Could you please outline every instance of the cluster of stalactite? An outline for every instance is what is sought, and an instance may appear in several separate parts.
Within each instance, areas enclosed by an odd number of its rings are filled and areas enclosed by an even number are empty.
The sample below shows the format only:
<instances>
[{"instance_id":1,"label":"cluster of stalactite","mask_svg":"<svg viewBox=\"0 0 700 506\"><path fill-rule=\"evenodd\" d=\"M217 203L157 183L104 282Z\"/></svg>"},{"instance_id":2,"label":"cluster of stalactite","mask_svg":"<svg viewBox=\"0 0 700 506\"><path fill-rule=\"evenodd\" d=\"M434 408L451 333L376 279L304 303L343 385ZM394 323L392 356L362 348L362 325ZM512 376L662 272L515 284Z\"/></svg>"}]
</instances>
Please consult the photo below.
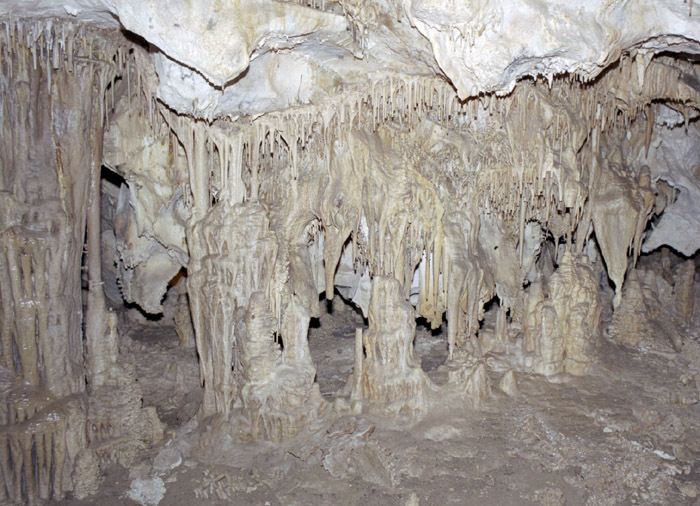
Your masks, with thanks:
<instances>
[{"instance_id":1,"label":"cluster of stalactite","mask_svg":"<svg viewBox=\"0 0 700 506\"><path fill-rule=\"evenodd\" d=\"M0 465L2 480L0 488L0 500L4 503L37 503L43 500L62 498L66 490L73 489L71 474L77 454L76 449L85 446L85 399L77 394L59 400L47 390L30 386L4 372L2 379L3 406L0 410Z\"/></svg>"},{"instance_id":2,"label":"cluster of stalactite","mask_svg":"<svg viewBox=\"0 0 700 506\"><path fill-rule=\"evenodd\" d=\"M340 260L348 261L357 286L362 278L396 278L407 301L410 297L418 314L438 327L447 314L450 353L477 333L485 304L495 296L520 321L528 311L523 287L545 238L553 237L554 262L572 266L572 289L592 298L589 306L578 306L576 318L585 317L590 324L575 342L550 347L533 341L535 332L547 342L563 337L529 330L528 353L557 353L559 358L542 358L536 371L582 373L591 360L584 346L598 332L599 308L583 252L594 231L619 300L629 257L636 258L654 201L649 174L642 166L622 166L610 157L628 131L645 136L646 146L653 131L655 103L664 102L684 113L698 106L698 90L691 86L698 74L696 66L663 57L654 58L625 56L597 80L586 83L568 75L548 82L524 81L506 98L489 95L461 102L449 85L433 77L372 74L364 86L348 90L324 103L265 114L256 118L221 119L211 122L181 116L159 104L157 116L171 129L185 154L189 177L188 200L192 213L187 235L191 258L189 290L206 395L204 414L228 413L232 406L244 404L240 395L252 382L244 379L248 364L235 359L239 347L234 314L247 308L251 295L260 293L271 318L267 333L271 342L289 332L299 336L309 321L299 321L297 330L281 328L287 311L301 303L310 318L318 313L317 292L332 298ZM568 308L543 309L545 313L569 319ZM270 351L278 357L270 367L285 367L283 353ZM561 239L572 256L563 258L558 246ZM555 293L563 283L554 280L548 284ZM235 223L248 224L234 233Z\"/></svg>"}]
</instances>

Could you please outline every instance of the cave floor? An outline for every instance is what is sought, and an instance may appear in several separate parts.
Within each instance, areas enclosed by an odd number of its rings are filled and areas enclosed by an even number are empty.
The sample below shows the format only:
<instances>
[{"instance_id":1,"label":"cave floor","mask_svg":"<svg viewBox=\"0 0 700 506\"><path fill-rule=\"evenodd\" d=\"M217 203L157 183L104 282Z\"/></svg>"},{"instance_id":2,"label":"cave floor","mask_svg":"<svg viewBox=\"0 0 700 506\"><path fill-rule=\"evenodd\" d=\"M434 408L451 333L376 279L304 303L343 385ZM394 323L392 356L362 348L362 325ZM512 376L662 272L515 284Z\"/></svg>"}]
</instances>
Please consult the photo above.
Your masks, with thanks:
<instances>
[{"instance_id":1,"label":"cave floor","mask_svg":"<svg viewBox=\"0 0 700 506\"><path fill-rule=\"evenodd\" d=\"M115 466L109 468L98 494L83 501L66 498L61 505L155 504L160 486L166 487L160 505L210 504L259 505L529 505L700 504L700 408L697 384L700 360L700 343L689 339L680 353L632 350L603 339L598 348L599 361L586 377L561 376L552 378L517 372L518 394L510 398L498 389L500 374L491 373L492 394L479 410L438 398L429 412L419 420L400 417L389 419L369 414L320 421L286 443L257 442L231 445L215 454L202 455L196 442L200 431L187 422L196 411L201 396L195 352L179 348L174 328L156 323L133 325L121 349L136 369L146 405L155 405L162 420L170 427L168 440L144 455L128 470ZM347 390L346 381L351 374L354 328L367 324L354 310L337 303L311 327L309 340L321 393L330 401ZM437 383L444 381L445 337L419 324L415 344L428 375ZM140 495L135 493L134 479L142 479Z\"/></svg>"}]
</instances>

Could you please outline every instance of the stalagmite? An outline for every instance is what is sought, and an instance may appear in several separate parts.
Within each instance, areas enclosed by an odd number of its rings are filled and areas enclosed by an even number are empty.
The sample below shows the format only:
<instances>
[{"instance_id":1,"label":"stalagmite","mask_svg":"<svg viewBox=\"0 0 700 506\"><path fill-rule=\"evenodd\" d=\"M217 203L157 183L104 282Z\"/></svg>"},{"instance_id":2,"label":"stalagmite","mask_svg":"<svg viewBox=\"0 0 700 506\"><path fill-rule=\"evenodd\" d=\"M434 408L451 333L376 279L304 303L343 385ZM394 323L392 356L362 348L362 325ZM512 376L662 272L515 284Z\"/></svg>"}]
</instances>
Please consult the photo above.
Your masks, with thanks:
<instances>
[{"instance_id":1,"label":"stalagmite","mask_svg":"<svg viewBox=\"0 0 700 506\"><path fill-rule=\"evenodd\" d=\"M686 323L691 321L693 315L695 303L694 284L695 286L695 266L693 260L687 260L678 267L674 287L674 293L676 300L677 310Z\"/></svg>"},{"instance_id":2,"label":"stalagmite","mask_svg":"<svg viewBox=\"0 0 700 506\"><path fill-rule=\"evenodd\" d=\"M499 384L499 388L505 393L511 397L517 395L518 391L516 378L515 374L513 370L508 370L503 376Z\"/></svg>"},{"instance_id":3,"label":"stalagmite","mask_svg":"<svg viewBox=\"0 0 700 506\"><path fill-rule=\"evenodd\" d=\"M535 283L530 287L525 318L523 322L523 330L528 351L534 353L533 368L542 374L550 375L565 371L577 375L583 374L592 363L595 356L595 341L599 333L601 310L597 284L586 258L582 256L576 257L567 250L558 269L545 286L540 282Z\"/></svg>"},{"instance_id":4,"label":"stalagmite","mask_svg":"<svg viewBox=\"0 0 700 506\"><path fill-rule=\"evenodd\" d=\"M483 362L479 362L474 365L468 375L465 387L465 393L468 399L476 405L480 405L481 403L485 402L489 395L489 387L485 364Z\"/></svg>"},{"instance_id":5,"label":"stalagmite","mask_svg":"<svg viewBox=\"0 0 700 506\"><path fill-rule=\"evenodd\" d=\"M363 374L363 359L364 355L363 344L363 333L361 328L357 328L355 332L354 368L353 371L353 398L360 400L364 397L362 382Z\"/></svg>"},{"instance_id":6,"label":"stalagmite","mask_svg":"<svg viewBox=\"0 0 700 506\"><path fill-rule=\"evenodd\" d=\"M386 277L375 277L373 281L369 315L369 330L363 337L364 348L367 355L363 362L362 390L365 398L380 412L385 414L408 413L425 411L428 407L429 382L421 369L412 344L415 327L412 306L402 298L399 281Z\"/></svg>"}]
</instances>

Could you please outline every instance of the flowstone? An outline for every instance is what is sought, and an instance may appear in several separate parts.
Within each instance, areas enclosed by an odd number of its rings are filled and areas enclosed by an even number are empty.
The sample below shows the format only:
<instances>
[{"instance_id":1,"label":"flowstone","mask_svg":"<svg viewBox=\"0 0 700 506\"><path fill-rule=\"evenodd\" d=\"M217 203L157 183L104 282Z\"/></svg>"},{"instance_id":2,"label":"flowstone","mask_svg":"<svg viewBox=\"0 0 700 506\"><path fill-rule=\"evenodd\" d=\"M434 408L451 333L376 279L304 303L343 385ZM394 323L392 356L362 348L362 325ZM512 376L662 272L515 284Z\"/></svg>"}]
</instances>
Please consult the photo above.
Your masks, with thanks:
<instances>
[{"instance_id":1,"label":"flowstone","mask_svg":"<svg viewBox=\"0 0 700 506\"><path fill-rule=\"evenodd\" d=\"M201 376L205 387L205 398L200 412L202 417L218 415L216 424L226 431L230 430L237 440L262 439L280 440L290 438L327 407L314 380L315 372L308 348L307 337L310 314L294 297L269 291L280 281L278 247L264 206L253 203L230 205L221 203L217 209L193 227L190 241L201 241L203 250L193 249L189 280L194 322L200 359ZM285 343L283 351L279 342Z\"/></svg>"}]
</instances>

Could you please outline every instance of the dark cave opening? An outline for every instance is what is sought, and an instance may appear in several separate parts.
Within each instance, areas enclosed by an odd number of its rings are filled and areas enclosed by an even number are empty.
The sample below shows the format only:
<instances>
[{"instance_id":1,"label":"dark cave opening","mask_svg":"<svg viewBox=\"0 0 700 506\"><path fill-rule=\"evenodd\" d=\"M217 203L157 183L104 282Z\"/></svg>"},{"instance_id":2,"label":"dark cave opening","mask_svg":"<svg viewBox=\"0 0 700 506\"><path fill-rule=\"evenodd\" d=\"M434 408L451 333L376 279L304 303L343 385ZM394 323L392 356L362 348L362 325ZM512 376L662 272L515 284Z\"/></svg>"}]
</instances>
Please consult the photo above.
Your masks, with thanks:
<instances>
[{"instance_id":1,"label":"dark cave opening","mask_svg":"<svg viewBox=\"0 0 700 506\"><path fill-rule=\"evenodd\" d=\"M345 387L350 385L353 372L354 346L355 329L359 327L367 330L367 323L360 310L355 306L347 301L336 291L332 301L325 298L325 291L320 295L319 300L321 315L317 318L312 318L309 325L308 341L313 362L316 368L316 380L323 396L327 400L331 401L343 392Z\"/></svg>"}]
</instances>

